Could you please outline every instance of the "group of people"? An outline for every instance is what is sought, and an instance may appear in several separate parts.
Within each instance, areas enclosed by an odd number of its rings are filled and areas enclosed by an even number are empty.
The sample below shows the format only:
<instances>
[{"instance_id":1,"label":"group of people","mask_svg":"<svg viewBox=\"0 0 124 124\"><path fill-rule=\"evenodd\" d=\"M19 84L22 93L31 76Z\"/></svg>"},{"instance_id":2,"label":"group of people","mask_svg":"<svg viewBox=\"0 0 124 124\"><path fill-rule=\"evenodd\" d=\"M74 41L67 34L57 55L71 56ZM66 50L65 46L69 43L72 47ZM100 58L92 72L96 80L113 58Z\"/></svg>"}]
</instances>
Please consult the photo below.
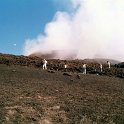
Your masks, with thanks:
<instances>
[{"instance_id":1,"label":"group of people","mask_svg":"<svg viewBox=\"0 0 124 124\"><path fill-rule=\"evenodd\" d=\"M83 64L83 74L86 74L86 64ZM112 68L111 67L111 63L108 61L107 60L108 69ZM104 65L100 64L100 72L103 72L103 66Z\"/></svg>"},{"instance_id":2,"label":"group of people","mask_svg":"<svg viewBox=\"0 0 124 124\"><path fill-rule=\"evenodd\" d=\"M47 63L48 63L46 59L43 59L43 70L47 70ZM64 66L65 70L66 70L68 65L66 63Z\"/></svg>"},{"instance_id":3,"label":"group of people","mask_svg":"<svg viewBox=\"0 0 124 124\"><path fill-rule=\"evenodd\" d=\"M86 64L83 64L83 74L86 74ZM112 68L111 67L111 63L108 61L107 60L108 69ZM103 66L104 65L100 64L100 72L103 72Z\"/></svg>"},{"instance_id":4,"label":"group of people","mask_svg":"<svg viewBox=\"0 0 124 124\"><path fill-rule=\"evenodd\" d=\"M44 59L43 62L43 70L47 70L47 63L48 63L46 59ZM87 72L87 65L85 64L83 64L83 74L86 74ZM104 65L100 64L100 72L103 72L103 66ZM111 66L111 64L108 60L107 62L108 67L110 70ZM64 67L65 70L67 70L67 66L69 65L65 64Z\"/></svg>"}]
</instances>

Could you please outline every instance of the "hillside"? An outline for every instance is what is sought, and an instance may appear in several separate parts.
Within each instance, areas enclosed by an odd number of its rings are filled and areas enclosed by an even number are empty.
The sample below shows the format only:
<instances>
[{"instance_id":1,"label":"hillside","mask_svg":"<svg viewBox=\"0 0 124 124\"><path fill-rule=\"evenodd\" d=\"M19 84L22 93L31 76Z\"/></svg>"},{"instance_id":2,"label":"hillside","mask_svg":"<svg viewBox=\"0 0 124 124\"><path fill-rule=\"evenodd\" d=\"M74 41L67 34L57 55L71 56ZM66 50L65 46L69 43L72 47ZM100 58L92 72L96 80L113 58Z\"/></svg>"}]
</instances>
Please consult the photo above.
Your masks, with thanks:
<instances>
[{"instance_id":1,"label":"hillside","mask_svg":"<svg viewBox=\"0 0 124 124\"><path fill-rule=\"evenodd\" d=\"M117 66L121 68L124 68L124 62L120 62L122 63L118 63Z\"/></svg>"},{"instance_id":2,"label":"hillside","mask_svg":"<svg viewBox=\"0 0 124 124\"><path fill-rule=\"evenodd\" d=\"M119 68L118 63L117 65L117 61L112 60L110 61L115 63L113 64L112 62L112 66L111 70L109 70L106 63L105 62L106 59L91 59L77 60L79 59L73 60L66 60L52 59L48 59L48 68L49 70L53 70L64 71L64 64L66 63L68 66L67 71L70 72L76 72L80 73L84 70L83 69L82 67L85 62L87 65L87 73L92 74L98 74L103 75L114 76L122 78L124 78L124 70L123 68ZM13 65L17 65L29 67L42 68L43 60L43 58L41 58L34 56L30 57L32 56L27 57L29 56L18 56L6 54L0 54L0 64L4 64L9 66ZM100 65L98 64L102 63L103 65L103 73L100 73L100 69L99 67Z\"/></svg>"},{"instance_id":3,"label":"hillside","mask_svg":"<svg viewBox=\"0 0 124 124\"><path fill-rule=\"evenodd\" d=\"M113 77L96 75L92 74L82 75L82 73L78 73L78 75L75 73L71 73L70 76L62 74L65 72L55 71L51 74L50 71L45 71L40 68L28 67L16 65L11 65L11 66L0 64L0 123L7 124L39 124L123 124L124 122L124 79Z\"/></svg>"}]
</instances>

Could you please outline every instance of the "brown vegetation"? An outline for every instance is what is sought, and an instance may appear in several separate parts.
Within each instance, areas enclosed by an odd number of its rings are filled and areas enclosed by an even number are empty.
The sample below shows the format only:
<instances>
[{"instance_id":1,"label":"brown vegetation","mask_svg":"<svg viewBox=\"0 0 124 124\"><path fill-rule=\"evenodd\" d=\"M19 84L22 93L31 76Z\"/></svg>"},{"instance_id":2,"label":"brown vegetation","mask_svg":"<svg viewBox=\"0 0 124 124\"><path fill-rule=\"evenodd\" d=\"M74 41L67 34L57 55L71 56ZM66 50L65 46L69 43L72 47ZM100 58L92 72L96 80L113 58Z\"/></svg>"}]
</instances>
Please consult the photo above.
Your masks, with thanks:
<instances>
[{"instance_id":1,"label":"brown vegetation","mask_svg":"<svg viewBox=\"0 0 124 124\"><path fill-rule=\"evenodd\" d=\"M101 60L95 59L97 60L93 59L75 60L66 60L52 59L48 59L48 69L50 70L65 71L64 66L65 62L68 66L67 71L70 72L76 72L81 73L83 71L82 66L85 62L87 65L87 72L90 74L96 74L114 76L122 78L124 78L124 72L122 68L119 67L123 67L123 64L113 64L111 69L108 69L107 64L105 61L105 58L104 60L100 59ZM32 56L26 57L28 56L19 56L3 54L0 54L0 64L13 65L27 66L30 67L42 68L43 60L43 58L41 58L34 56L30 57ZM99 66L100 63L104 64L103 65L103 71L101 74ZM115 63L116 62L112 60L112 62L113 62Z\"/></svg>"}]
</instances>

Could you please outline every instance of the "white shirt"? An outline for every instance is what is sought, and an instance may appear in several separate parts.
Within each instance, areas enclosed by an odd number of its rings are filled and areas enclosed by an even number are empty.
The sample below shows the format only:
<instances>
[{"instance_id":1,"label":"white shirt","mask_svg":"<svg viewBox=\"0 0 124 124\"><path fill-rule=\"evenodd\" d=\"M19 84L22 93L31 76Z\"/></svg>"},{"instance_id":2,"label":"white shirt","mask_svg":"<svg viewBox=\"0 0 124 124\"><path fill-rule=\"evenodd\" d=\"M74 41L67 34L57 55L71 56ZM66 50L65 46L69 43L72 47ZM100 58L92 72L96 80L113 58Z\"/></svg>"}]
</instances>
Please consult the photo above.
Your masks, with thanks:
<instances>
[{"instance_id":1,"label":"white shirt","mask_svg":"<svg viewBox=\"0 0 124 124\"><path fill-rule=\"evenodd\" d=\"M87 69L86 68L86 64L83 64L83 68Z\"/></svg>"}]
</instances>

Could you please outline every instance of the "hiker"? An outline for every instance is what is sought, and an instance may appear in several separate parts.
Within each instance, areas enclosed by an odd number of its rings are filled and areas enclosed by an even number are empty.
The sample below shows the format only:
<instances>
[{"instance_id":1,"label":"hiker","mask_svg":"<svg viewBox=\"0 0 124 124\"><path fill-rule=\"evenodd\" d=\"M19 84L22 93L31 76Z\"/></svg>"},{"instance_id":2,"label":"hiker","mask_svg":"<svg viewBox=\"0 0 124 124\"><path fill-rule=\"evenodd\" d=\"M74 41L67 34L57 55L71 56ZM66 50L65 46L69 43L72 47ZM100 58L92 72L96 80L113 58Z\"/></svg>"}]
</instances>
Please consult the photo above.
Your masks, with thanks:
<instances>
[{"instance_id":1,"label":"hiker","mask_svg":"<svg viewBox=\"0 0 124 124\"><path fill-rule=\"evenodd\" d=\"M47 60L44 59L43 62L43 70L46 70L47 68Z\"/></svg>"},{"instance_id":2,"label":"hiker","mask_svg":"<svg viewBox=\"0 0 124 124\"><path fill-rule=\"evenodd\" d=\"M100 70L102 73L103 70L102 69L103 67L101 63L100 66Z\"/></svg>"},{"instance_id":3,"label":"hiker","mask_svg":"<svg viewBox=\"0 0 124 124\"><path fill-rule=\"evenodd\" d=\"M108 60L107 62L109 70L111 68L111 64Z\"/></svg>"},{"instance_id":4,"label":"hiker","mask_svg":"<svg viewBox=\"0 0 124 124\"><path fill-rule=\"evenodd\" d=\"M86 64L83 64L83 74L86 74Z\"/></svg>"},{"instance_id":5,"label":"hiker","mask_svg":"<svg viewBox=\"0 0 124 124\"><path fill-rule=\"evenodd\" d=\"M65 64L64 67L65 71L67 71L67 66L69 65Z\"/></svg>"}]
</instances>

